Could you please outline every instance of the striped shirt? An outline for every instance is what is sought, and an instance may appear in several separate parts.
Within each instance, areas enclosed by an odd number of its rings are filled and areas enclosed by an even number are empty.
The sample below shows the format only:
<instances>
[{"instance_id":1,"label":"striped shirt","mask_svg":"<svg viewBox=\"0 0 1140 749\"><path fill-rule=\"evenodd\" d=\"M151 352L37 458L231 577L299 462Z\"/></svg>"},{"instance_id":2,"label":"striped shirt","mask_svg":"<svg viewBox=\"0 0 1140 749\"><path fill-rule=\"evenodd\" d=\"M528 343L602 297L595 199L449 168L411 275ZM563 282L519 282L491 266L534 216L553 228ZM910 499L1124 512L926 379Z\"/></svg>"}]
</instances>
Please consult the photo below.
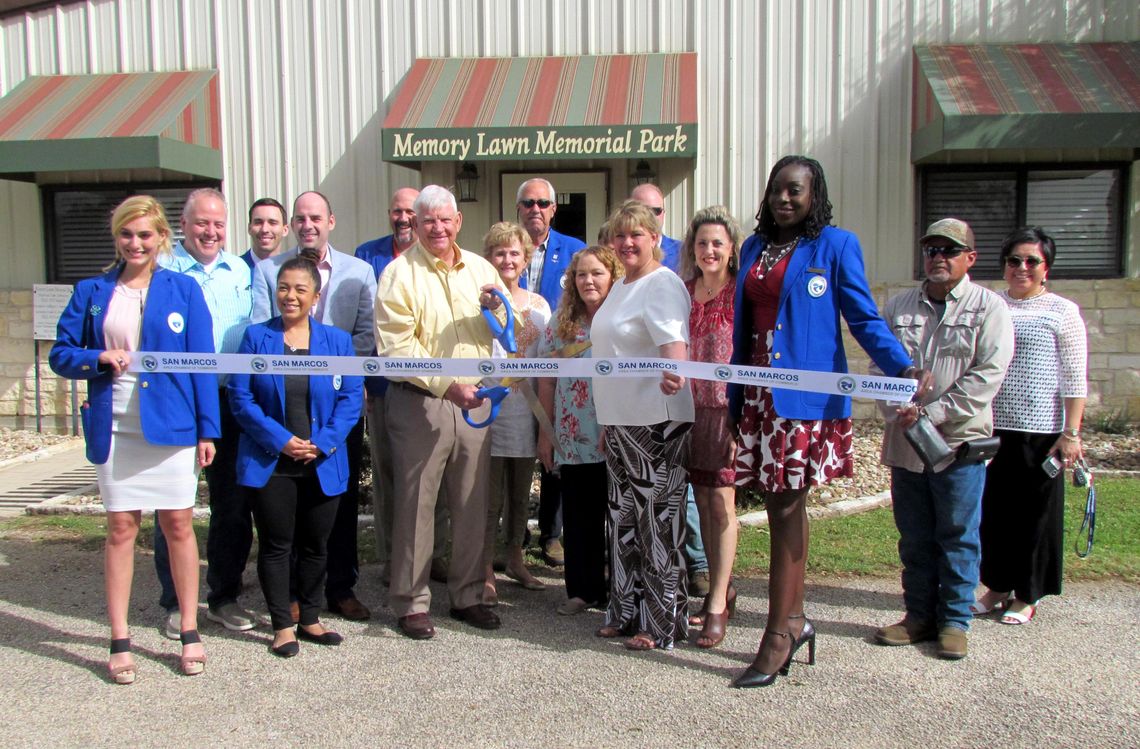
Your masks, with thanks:
<instances>
[{"instance_id":1,"label":"striped shirt","mask_svg":"<svg viewBox=\"0 0 1140 749\"><path fill-rule=\"evenodd\" d=\"M216 353L236 353L246 328L251 323L252 300L250 268L240 257L224 251L219 253L215 262L209 271L198 261L191 256L179 242L175 244L172 254L160 261L163 267L192 277L201 287L213 321L213 334Z\"/></svg>"}]
</instances>

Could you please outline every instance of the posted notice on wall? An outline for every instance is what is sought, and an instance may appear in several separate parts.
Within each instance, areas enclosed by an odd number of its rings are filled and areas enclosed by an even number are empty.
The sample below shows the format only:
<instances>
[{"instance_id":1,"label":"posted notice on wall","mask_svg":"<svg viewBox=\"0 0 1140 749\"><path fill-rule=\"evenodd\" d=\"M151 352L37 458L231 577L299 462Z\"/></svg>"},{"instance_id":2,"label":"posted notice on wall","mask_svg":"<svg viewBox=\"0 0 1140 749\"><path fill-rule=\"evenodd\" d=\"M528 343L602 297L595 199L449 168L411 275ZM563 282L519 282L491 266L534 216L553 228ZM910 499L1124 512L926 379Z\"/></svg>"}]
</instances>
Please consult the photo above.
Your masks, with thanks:
<instances>
[{"instance_id":1,"label":"posted notice on wall","mask_svg":"<svg viewBox=\"0 0 1140 749\"><path fill-rule=\"evenodd\" d=\"M57 324L61 315L68 305L73 292L73 286L69 285L43 284L33 285L33 335L36 340L56 340Z\"/></svg>"}]
</instances>

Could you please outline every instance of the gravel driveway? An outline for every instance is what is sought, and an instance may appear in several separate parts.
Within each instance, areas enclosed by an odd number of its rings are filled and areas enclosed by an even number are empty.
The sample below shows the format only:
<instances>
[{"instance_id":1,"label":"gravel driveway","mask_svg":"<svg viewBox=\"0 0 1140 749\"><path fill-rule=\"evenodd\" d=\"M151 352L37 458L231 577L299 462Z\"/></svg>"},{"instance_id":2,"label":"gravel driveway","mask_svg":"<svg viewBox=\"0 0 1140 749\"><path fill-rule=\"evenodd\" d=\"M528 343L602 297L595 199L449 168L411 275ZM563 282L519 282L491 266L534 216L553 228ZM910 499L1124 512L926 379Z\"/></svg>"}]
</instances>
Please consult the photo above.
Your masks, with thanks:
<instances>
[{"instance_id":1,"label":"gravel driveway","mask_svg":"<svg viewBox=\"0 0 1140 749\"><path fill-rule=\"evenodd\" d=\"M413 643L396 634L373 568L365 568L358 592L377 612L371 624L327 620L347 636L344 646L326 649L304 643L300 657L284 662L267 654L268 628L234 635L202 621L210 661L205 676L186 679L175 672L177 645L158 635L157 589L149 557L139 552L132 615L139 681L131 687L112 686L104 676L108 633L104 623L100 552L62 543L0 540L0 746L312 745L317 746L709 746L1040 747L1069 745L1134 747L1140 744L1140 689L1137 685L1140 599L1136 588L1120 584L1072 584L1063 598L1048 599L1034 623L1017 629L986 620L975 624L967 660L951 664L935 658L932 645L887 649L870 643L874 627L897 620L901 603L896 580L809 580L808 609L820 632L817 666L794 665L790 676L768 689L739 691L728 688L729 679L749 661L763 625L765 582L740 580L742 598L723 647L708 652L684 644L671 653L634 654L592 635L602 616L595 612L568 619L552 611L564 593L556 577L547 592L531 593L505 582L501 585L503 630L487 634L447 619L445 592L433 584L436 639ZM249 568L246 604L265 611Z\"/></svg>"}]
</instances>

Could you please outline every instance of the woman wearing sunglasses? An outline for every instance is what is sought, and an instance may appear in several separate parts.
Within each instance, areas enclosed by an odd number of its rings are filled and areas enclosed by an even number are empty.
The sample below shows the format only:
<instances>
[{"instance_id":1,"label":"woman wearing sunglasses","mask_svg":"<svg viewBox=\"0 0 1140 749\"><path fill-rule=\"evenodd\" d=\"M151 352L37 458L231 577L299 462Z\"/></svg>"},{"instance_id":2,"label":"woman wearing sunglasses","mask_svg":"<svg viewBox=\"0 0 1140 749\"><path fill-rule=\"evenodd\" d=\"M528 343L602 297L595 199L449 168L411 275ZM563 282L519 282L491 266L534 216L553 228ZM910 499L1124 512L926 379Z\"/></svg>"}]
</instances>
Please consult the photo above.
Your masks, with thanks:
<instances>
[{"instance_id":1,"label":"woman wearing sunglasses","mask_svg":"<svg viewBox=\"0 0 1140 749\"><path fill-rule=\"evenodd\" d=\"M995 434L1001 438L1001 448L987 470L980 528L982 552L980 577L987 590L970 609L978 616L1002 610L1001 623L1016 625L1028 623L1034 616L1040 597L1061 594L1064 502L1064 470L1049 476L1042 464L1054 457L1068 468L1082 458L1080 430L1087 391L1087 333L1077 304L1048 291L1045 281L1057 255L1054 240L1039 226L1015 230L1003 243L1000 256L1008 289L1000 293L1011 310L1016 346L1005 379L993 403Z\"/></svg>"}]
</instances>

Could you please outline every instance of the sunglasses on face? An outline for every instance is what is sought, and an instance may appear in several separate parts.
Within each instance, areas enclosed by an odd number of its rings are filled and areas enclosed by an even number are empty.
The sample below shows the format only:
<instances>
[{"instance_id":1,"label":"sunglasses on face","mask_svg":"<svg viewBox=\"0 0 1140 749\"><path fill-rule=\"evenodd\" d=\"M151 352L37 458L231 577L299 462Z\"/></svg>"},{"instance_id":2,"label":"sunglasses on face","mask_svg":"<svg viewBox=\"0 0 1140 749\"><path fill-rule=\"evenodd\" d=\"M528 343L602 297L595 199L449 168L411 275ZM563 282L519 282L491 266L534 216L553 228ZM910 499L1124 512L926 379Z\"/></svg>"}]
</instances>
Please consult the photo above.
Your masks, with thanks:
<instances>
[{"instance_id":1,"label":"sunglasses on face","mask_svg":"<svg viewBox=\"0 0 1140 749\"><path fill-rule=\"evenodd\" d=\"M531 209L536 205L541 209L546 209L554 205L553 201L545 199L527 199L518 201L518 205L526 209Z\"/></svg>"},{"instance_id":2,"label":"sunglasses on face","mask_svg":"<svg viewBox=\"0 0 1140 749\"><path fill-rule=\"evenodd\" d=\"M1019 268L1024 264L1028 269L1035 269L1044 262L1044 259L1034 256L1021 257L1009 255L1005 258L1004 262L1007 267L1012 269Z\"/></svg>"},{"instance_id":3,"label":"sunglasses on face","mask_svg":"<svg viewBox=\"0 0 1140 749\"><path fill-rule=\"evenodd\" d=\"M936 256L941 255L947 259L952 259L967 251L964 247L946 247L926 245L921 248L926 257L932 259Z\"/></svg>"},{"instance_id":4,"label":"sunglasses on face","mask_svg":"<svg viewBox=\"0 0 1140 749\"><path fill-rule=\"evenodd\" d=\"M664 213L664 207L646 206L655 215L659 217Z\"/></svg>"}]
</instances>

